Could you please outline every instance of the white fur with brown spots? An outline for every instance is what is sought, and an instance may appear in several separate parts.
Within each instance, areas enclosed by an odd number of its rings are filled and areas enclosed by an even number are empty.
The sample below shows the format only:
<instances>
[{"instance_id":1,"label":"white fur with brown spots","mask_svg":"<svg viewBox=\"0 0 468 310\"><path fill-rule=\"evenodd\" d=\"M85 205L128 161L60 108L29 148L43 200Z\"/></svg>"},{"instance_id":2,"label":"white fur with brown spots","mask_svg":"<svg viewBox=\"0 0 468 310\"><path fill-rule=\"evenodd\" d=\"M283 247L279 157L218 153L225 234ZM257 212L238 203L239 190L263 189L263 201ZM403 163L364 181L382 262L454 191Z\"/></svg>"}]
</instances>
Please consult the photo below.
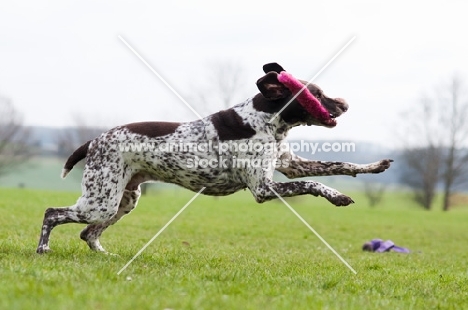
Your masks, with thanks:
<instances>
[{"instance_id":1,"label":"white fur with brown spots","mask_svg":"<svg viewBox=\"0 0 468 310\"><path fill-rule=\"evenodd\" d=\"M82 223L87 225L80 235L92 250L105 252L99 241L102 232L136 207L140 194L140 183L154 181L173 183L196 192L205 186L204 195L228 195L243 189L249 189L257 202L261 203L276 198L274 191L283 197L288 197L307 194L324 197L336 206L346 206L353 203L352 199L334 189L314 181L273 182L274 165L279 161L289 163L275 168L289 178L330 175L346 175L355 176L360 173L380 173L390 167L391 159L364 165L348 163L312 161L301 158L280 147L290 129L300 125L325 125L306 112L297 101L293 101L272 123L267 122L292 98L291 92L276 80L276 75L283 70L277 63L264 65L265 76L256 82L261 93L229 109L211 115L202 120L184 123L150 122L130 124L114 128L78 148L70 157L64 167L63 178L81 158L86 160L82 183L82 196L70 207L47 209L45 213L37 253L49 252L49 236L55 226L67 223ZM343 99L326 97L319 87L312 84L307 88L329 112L333 119L347 111L348 106ZM133 145L158 146L169 141L188 143L211 143L212 149L174 152L156 147L136 151L125 147ZM243 152L233 149L220 149L221 142L230 145L250 142L260 142L264 144L274 142L276 147L270 152L260 151ZM254 161L259 159L268 161L273 165L253 167L239 167L232 164L238 158ZM213 162L220 161L223 165L192 168L189 164L195 158Z\"/></svg>"}]
</instances>

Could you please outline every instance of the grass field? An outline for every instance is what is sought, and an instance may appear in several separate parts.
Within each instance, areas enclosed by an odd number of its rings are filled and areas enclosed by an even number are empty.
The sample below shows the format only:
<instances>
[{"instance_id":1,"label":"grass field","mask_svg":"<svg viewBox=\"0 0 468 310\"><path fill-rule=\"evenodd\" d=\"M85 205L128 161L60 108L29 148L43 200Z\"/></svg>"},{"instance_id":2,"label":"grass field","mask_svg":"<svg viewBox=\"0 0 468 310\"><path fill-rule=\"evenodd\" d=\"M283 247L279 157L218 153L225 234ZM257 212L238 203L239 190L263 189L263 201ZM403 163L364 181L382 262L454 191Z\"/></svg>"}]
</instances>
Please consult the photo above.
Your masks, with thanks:
<instances>
[{"instance_id":1,"label":"grass field","mask_svg":"<svg viewBox=\"0 0 468 310\"><path fill-rule=\"evenodd\" d=\"M296 198L288 201L349 263L359 274L354 275L280 202L270 202L258 206L247 192L217 199L204 196L199 197L120 275L116 274L138 251L194 194L187 191L168 191L142 198L137 209L105 233L101 240L105 248L119 256L109 256L91 252L79 238L79 232L85 226L72 224L57 227L52 234L51 243L52 253L42 256L34 254L45 207L71 205L79 194L0 188L0 309L312 309L468 309L468 208L458 208L448 213L419 211L404 194L389 194L379 207L370 209L360 194L353 195L356 205L346 208L335 208L322 199L311 197ZM376 237L389 239L414 251L408 255L393 253L377 254L360 251L362 243Z\"/></svg>"}]
</instances>

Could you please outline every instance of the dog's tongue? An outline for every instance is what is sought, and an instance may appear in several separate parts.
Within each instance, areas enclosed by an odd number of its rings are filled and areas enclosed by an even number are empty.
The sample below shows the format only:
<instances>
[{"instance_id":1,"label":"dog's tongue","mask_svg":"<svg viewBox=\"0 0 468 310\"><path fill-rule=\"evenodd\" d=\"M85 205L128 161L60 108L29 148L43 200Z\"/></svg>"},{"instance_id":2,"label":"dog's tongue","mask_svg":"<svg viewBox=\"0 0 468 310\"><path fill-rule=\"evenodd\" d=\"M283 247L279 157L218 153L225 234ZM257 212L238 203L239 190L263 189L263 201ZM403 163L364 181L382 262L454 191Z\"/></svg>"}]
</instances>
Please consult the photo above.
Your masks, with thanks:
<instances>
[{"instance_id":1,"label":"dog's tongue","mask_svg":"<svg viewBox=\"0 0 468 310\"><path fill-rule=\"evenodd\" d=\"M296 98L300 104L304 107L309 114L326 125L331 126L336 126L336 121L330 117L329 112L324 108L316 97L306 88L304 88L304 85L289 73L285 71L280 72L278 75L278 81L284 85L296 96L300 91L300 93Z\"/></svg>"}]
</instances>

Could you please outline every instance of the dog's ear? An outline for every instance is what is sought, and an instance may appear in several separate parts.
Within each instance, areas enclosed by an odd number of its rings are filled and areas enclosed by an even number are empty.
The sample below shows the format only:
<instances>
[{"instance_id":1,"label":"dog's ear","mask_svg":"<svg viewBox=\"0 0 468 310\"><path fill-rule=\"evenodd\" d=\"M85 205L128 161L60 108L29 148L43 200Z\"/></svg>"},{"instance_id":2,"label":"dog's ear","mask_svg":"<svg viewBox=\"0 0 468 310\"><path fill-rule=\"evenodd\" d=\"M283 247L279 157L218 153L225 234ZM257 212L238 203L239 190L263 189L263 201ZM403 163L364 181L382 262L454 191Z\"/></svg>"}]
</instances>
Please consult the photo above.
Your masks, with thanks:
<instances>
[{"instance_id":1,"label":"dog's ear","mask_svg":"<svg viewBox=\"0 0 468 310\"><path fill-rule=\"evenodd\" d=\"M283 71L286 71L277 63L268 63L263 66L263 71L266 73L273 71L274 72L279 73Z\"/></svg>"},{"instance_id":2,"label":"dog's ear","mask_svg":"<svg viewBox=\"0 0 468 310\"><path fill-rule=\"evenodd\" d=\"M269 100L276 100L280 99L285 98L291 94L290 90L280 82L278 80L278 74L275 72L268 72L265 76L259 79L256 83L258 88L264 97Z\"/></svg>"}]
</instances>

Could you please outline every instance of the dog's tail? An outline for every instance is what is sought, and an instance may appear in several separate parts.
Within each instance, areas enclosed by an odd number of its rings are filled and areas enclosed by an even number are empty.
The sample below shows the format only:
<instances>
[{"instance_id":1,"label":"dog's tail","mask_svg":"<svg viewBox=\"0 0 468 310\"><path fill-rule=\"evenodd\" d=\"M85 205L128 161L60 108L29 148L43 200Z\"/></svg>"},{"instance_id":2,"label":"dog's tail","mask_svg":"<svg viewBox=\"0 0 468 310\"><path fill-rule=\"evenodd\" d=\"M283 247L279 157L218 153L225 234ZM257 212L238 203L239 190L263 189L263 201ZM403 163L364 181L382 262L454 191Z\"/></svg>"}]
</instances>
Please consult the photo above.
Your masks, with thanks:
<instances>
[{"instance_id":1,"label":"dog's tail","mask_svg":"<svg viewBox=\"0 0 468 310\"><path fill-rule=\"evenodd\" d=\"M89 140L77 149L70 155L65 164L62 171L61 176L64 179L67 175L73 168L78 162L85 158L87 154L88 148L92 140Z\"/></svg>"}]
</instances>

